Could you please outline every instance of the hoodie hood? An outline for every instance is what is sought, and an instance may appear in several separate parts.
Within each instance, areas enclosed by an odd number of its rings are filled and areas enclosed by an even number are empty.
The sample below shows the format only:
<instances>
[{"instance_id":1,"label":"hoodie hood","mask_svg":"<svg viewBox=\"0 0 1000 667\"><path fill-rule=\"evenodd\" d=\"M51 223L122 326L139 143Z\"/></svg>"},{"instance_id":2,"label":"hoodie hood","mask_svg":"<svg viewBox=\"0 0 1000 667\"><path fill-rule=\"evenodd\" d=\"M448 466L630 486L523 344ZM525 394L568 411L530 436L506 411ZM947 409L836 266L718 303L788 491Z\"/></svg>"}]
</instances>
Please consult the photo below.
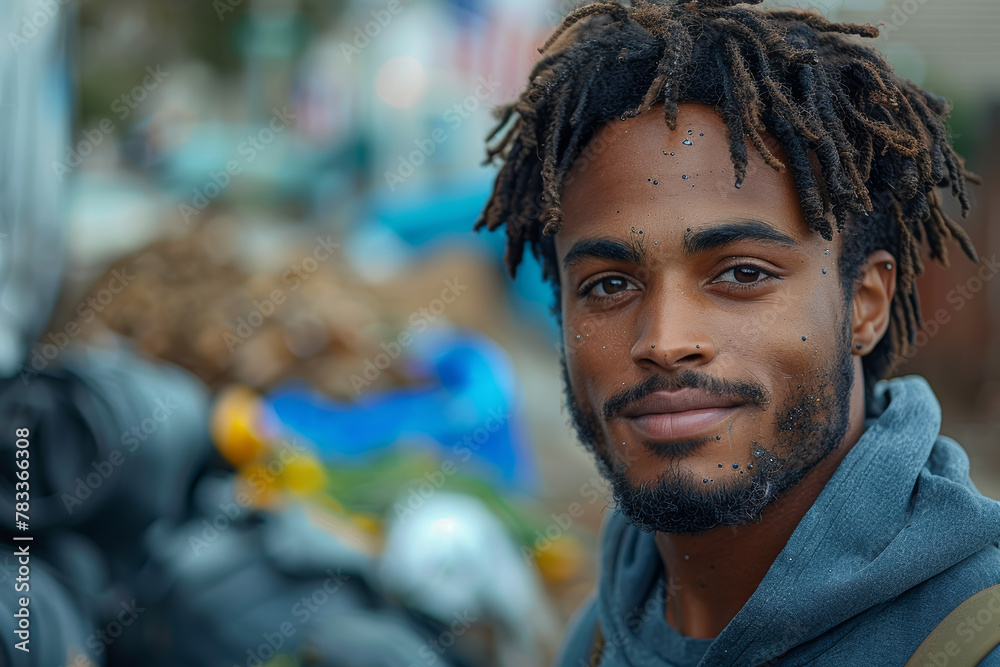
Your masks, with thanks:
<instances>
[{"instance_id":1,"label":"hoodie hood","mask_svg":"<svg viewBox=\"0 0 1000 667\"><path fill-rule=\"evenodd\" d=\"M912 376L876 383L872 403L876 415L806 514L750 599L708 648L699 665L759 665L827 632L847 634L851 625L843 622L892 600L996 542L1000 533L1000 503L981 495L968 477L969 458L955 442L939 435L941 411L934 394L923 377ZM649 603L663 571L652 533L641 532L616 511L606 524L601 565L602 572L595 608L606 641L618 648L601 665L663 665L663 659L637 635L644 611L663 606ZM707 640L687 639L694 646ZM931 622L932 627L947 611Z\"/></svg>"}]
</instances>

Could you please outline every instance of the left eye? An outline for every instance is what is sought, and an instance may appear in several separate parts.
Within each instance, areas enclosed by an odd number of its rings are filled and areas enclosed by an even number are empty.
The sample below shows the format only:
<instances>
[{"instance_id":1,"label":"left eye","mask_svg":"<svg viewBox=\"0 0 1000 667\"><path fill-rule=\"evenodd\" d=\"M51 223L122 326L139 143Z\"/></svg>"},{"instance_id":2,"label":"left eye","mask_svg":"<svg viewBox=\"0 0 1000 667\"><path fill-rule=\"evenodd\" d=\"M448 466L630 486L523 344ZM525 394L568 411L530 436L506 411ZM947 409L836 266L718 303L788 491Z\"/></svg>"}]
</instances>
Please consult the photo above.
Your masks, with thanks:
<instances>
[{"instance_id":1,"label":"left eye","mask_svg":"<svg viewBox=\"0 0 1000 667\"><path fill-rule=\"evenodd\" d=\"M762 279L768 277L769 273L757 267L750 265L740 265L729 269L718 276L713 282L733 282L745 284L758 282Z\"/></svg>"}]
</instances>

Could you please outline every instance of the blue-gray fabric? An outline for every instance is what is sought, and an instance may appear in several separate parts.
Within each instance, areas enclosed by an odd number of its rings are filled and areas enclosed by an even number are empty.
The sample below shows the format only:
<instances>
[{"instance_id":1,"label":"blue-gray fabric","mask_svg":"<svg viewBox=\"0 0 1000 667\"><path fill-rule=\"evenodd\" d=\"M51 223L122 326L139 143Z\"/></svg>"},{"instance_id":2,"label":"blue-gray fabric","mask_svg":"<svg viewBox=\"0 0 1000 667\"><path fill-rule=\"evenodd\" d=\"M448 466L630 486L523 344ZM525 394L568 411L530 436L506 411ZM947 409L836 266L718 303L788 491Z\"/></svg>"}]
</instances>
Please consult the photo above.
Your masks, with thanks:
<instances>
[{"instance_id":1,"label":"blue-gray fabric","mask_svg":"<svg viewBox=\"0 0 1000 667\"><path fill-rule=\"evenodd\" d=\"M678 667L781 665L904 665L929 632L953 609L976 592L1000 583L1000 502L981 495L969 478L969 459L957 442L940 435L941 406L923 377L910 376L877 383L872 401L877 416L867 420L865 432L839 466L749 600L715 640L681 637L663 619L663 567L651 533L641 532L615 511L604 524L598 593L581 609L567 634L557 665L576 667L587 664L595 623L599 619L605 643L601 667L671 665ZM999 648L978 664L990 667L1000 666ZM958 656L940 656L949 665L969 665ZM988 622L994 632L1000 629L1000 610Z\"/></svg>"}]
</instances>

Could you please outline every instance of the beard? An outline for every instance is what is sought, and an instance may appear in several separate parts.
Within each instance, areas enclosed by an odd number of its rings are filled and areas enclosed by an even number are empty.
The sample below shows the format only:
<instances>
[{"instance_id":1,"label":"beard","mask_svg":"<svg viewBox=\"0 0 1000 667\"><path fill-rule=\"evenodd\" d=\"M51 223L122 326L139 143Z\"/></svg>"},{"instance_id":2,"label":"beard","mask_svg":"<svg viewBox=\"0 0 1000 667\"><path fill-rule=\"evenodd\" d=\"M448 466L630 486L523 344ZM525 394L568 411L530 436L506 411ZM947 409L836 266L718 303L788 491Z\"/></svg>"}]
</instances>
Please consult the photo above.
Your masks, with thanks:
<instances>
[{"instance_id":1,"label":"beard","mask_svg":"<svg viewBox=\"0 0 1000 667\"><path fill-rule=\"evenodd\" d=\"M647 532L698 533L720 526L734 526L759 522L766 506L785 490L793 487L843 441L849 427L850 394L854 381L854 367L850 348L851 334L849 320L842 322L836 351L822 369L810 374L783 405L775 406L775 428L772 442L748 442L752 465L709 486L679 466L678 459L708 440L677 443L643 443L644 447L664 460L667 464L654 482L637 485L629 478L627 463L615 461L594 409L581 405L571 387L564 351L561 355L565 396L570 419L582 444L594 455L600 473L609 481L616 506L632 524ZM630 404L656 391L690 387L737 399L763 408L772 402L766 388L755 383L731 382L697 371L685 370L678 373L656 375L607 399L603 411L605 417L618 414Z\"/></svg>"}]
</instances>

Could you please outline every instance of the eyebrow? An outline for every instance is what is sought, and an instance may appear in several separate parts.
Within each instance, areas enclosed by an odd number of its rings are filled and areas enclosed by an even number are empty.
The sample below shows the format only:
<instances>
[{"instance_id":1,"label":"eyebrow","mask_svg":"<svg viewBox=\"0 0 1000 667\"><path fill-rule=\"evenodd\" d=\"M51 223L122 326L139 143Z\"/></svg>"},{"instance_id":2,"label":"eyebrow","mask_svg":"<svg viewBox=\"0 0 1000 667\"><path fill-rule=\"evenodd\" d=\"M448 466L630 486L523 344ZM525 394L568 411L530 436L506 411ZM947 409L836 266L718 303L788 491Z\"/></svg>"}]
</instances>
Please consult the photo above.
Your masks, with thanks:
<instances>
[{"instance_id":1,"label":"eyebrow","mask_svg":"<svg viewBox=\"0 0 1000 667\"><path fill-rule=\"evenodd\" d=\"M800 243L766 223L758 220L747 219L729 222L692 232L686 232L683 241L683 248L686 254L692 255L722 247L734 243L746 240L795 248L801 247Z\"/></svg>"},{"instance_id":2,"label":"eyebrow","mask_svg":"<svg viewBox=\"0 0 1000 667\"><path fill-rule=\"evenodd\" d=\"M705 229L684 233L683 251L690 256L722 247L734 243L747 240L793 248L800 248L801 244L789 236L777 230L766 222L752 219L730 221ZM564 269L568 269L574 265L591 258L625 262L640 266L644 263L643 253L634 244L608 237L582 239L574 243L563 260Z\"/></svg>"},{"instance_id":3,"label":"eyebrow","mask_svg":"<svg viewBox=\"0 0 1000 667\"><path fill-rule=\"evenodd\" d=\"M642 265L642 257L639 251L633 244L610 238L588 238L576 242L569 250L563 261L564 268L568 269L572 266L588 258L604 259L631 263L637 265Z\"/></svg>"}]
</instances>

